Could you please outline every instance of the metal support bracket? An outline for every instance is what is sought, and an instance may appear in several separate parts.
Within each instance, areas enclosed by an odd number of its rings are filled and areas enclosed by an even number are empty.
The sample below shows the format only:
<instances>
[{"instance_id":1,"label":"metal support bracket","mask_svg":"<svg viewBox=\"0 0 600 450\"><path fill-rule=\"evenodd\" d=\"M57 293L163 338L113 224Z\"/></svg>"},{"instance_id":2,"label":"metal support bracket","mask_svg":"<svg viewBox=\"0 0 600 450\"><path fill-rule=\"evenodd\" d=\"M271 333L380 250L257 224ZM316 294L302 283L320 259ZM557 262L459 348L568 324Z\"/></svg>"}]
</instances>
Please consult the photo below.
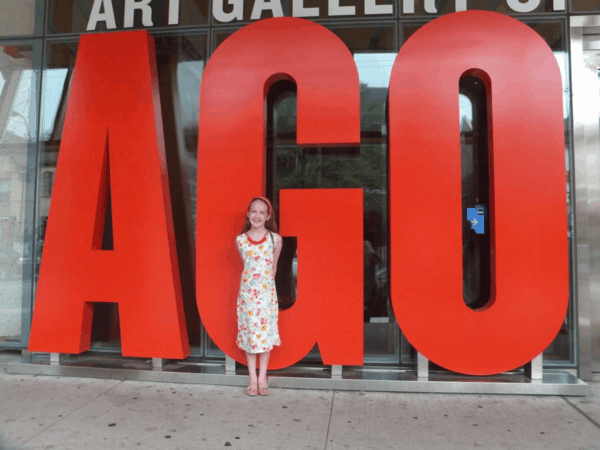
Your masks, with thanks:
<instances>
[{"instance_id":1,"label":"metal support bracket","mask_svg":"<svg viewBox=\"0 0 600 450\"><path fill-rule=\"evenodd\" d=\"M228 356L225 356L225 371L226 375L235 375L236 371L236 361L232 358Z\"/></svg>"},{"instance_id":2,"label":"metal support bracket","mask_svg":"<svg viewBox=\"0 0 600 450\"><path fill-rule=\"evenodd\" d=\"M526 376L528 376L532 380L543 380L543 354L541 353L531 361L524 366Z\"/></svg>"},{"instance_id":3,"label":"metal support bracket","mask_svg":"<svg viewBox=\"0 0 600 450\"><path fill-rule=\"evenodd\" d=\"M169 360L164 358L152 358L152 369L155 370L161 370L168 364Z\"/></svg>"},{"instance_id":4,"label":"metal support bracket","mask_svg":"<svg viewBox=\"0 0 600 450\"><path fill-rule=\"evenodd\" d=\"M343 367L342 365L332 365L331 368L331 378L334 379L342 379L342 375Z\"/></svg>"},{"instance_id":5,"label":"metal support bracket","mask_svg":"<svg viewBox=\"0 0 600 450\"><path fill-rule=\"evenodd\" d=\"M63 362L64 362L67 357L67 354L57 353L50 353L50 364L53 365L59 365Z\"/></svg>"},{"instance_id":6,"label":"metal support bracket","mask_svg":"<svg viewBox=\"0 0 600 450\"><path fill-rule=\"evenodd\" d=\"M417 352L417 375L419 379L427 379L429 376L429 363L428 359L419 352Z\"/></svg>"}]
</instances>

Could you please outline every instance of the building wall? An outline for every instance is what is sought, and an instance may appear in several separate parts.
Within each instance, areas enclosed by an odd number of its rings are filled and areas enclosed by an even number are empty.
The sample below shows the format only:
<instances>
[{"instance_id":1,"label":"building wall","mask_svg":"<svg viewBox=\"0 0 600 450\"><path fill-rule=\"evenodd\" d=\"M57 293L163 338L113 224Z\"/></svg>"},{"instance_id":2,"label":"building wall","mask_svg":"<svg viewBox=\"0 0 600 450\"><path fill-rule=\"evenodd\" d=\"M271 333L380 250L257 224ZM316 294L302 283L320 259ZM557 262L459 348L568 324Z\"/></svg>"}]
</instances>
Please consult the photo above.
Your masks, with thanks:
<instances>
[{"instance_id":1,"label":"building wall","mask_svg":"<svg viewBox=\"0 0 600 450\"><path fill-rule=\"evenodd\" d=\"M4 0L0 6L0 106L0 216L0 346L26 346L36 280L43 251L45 225L49 215L53 179L79 37L86 32L96 3L92 0ZM361 149L303 149L295 144L295 98L291 86L280 85L269 106L274 110L268 192L277 206L279 189L299 187L362 187L365 191L365 242L372 274L364 277L372 289L365 293L365 361L405 366L415 365L415 351L397 328L389 300L387 271L388 249L387 224L387 168L386 91L393 59L407 38L430 20L455 10L453 2L440 3L438 14L428 13L424 3L416 0L413 14L401 7L402 1L389 2L393 13L365 14L364 2L349 2L357 7L355 15L329 15L326 2L316 1L307 6L320 7L319 16L314 18L339 36L353 53L361 79ZM206 1L180 0L179 17L172 21L168 2L154 1L151 27L140 10L133 14L132 29L149 29L156 41L161 96L179 254L190 341L196 355L211 358L224 357L203 330L194 305L193 264L186 249L194 240L198 121L198 98L203 68L215 48L234 31L250 21L255 2L245 1L242 20L218 19L213 16L214 5ZM563 73L566 161L572 161L570 94L567 11L556 9L553 1L543 1L528 14L518 14L504 1L496 3L495 11L513 15L537 31L553 50ZM483 249L490 241L476 241L465 230L465 302L475 307L485 303L489 292ZM572 288L570 308L560 333L545 353L548 365L574 367L577 363L575 300ZM463 151L465 202L477 201L485 193L485 179L473 165L477 151L473 144L473 130L463 129ZM97 305L93 337L97 346L118 351L120 343L116 306ZM283 309L295 302L294 251L288 255L286 278L278 281ZM127 14L124 0L113 0L116 31L126 29ZM569 195L568 240L573 240L573 203ZM113 31L108 21L97 21L94 31ZM568 165L565 176L568 192L572 192L573 176ZM292 15L291 2L282 1L283 15ZM306 360L319 361L318 353L313 350ZM488 4L474 1L469 9ZM265 10L259 17L269 17L271 13Z\"/></svg>"}]
</instances>

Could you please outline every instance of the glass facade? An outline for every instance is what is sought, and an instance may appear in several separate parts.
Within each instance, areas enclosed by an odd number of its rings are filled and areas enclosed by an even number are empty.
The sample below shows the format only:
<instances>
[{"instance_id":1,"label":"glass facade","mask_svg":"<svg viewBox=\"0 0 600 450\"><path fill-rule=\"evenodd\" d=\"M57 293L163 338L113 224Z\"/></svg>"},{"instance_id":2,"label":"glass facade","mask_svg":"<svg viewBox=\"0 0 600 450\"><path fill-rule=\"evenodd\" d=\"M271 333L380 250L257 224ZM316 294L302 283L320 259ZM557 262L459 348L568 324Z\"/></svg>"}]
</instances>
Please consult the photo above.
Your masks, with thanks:
<instances>
[{"instance_id":1,"label":"glass facade","mask_svg":"<svg viewBox=\"0 0 600 450\"><path fill-rule=\"evenodd\" d=\"M0 23L0 239L0 347L26 347L56 168L79 39L82 33L147 28L155 39L161 104L177 246L188 332L193 356L216 358L225 357L204 331L196 308L193 251L195 231L199 93L204 67L212 52L231 34L252 20L279 15L279 9L260 10L254 1L155 0L150 9L131 9L126 0L58 0L9 2L0 11L16 20ZM300 15L320 23L337 35L352 52L360 78L361 122L360 147L299 147L296 142L296 85L286 80L275 83L267 94L267 193L277 210L281 188L363 188L364 195L364 304L363 308L365 364L404 368L416 366L416 352L399 329L390 303L388 271L389 252L387 92L393 62L403 43L419 28L437 16L455 11L461 0L443 2L383 0L372 2L347 0L336 10L323 0L306 0L300 13L290 1L281 1L281 15ZM484 9L512 15L536 31L548 43L556 57L563 78L567 201L569 255L573 255L573 219L572 128L567 13L550 0L519 2L501 0L496 2L469 1L469 9ZM476 204L489 205L489 172L487 138L487 108L485 87L475 77L463 77L457 87L462 153L463 210ZM472 309L483 307L490 297L490 236L473 234L465 220L463 232L464 302ZM570 306L560 333L544 353L546 366L577 367L575 301L572 275ZM92 338L92 349L120 352L120 337L117 305L108 303L95 305ZM280 309L291 308L296 300L297 272L296 239L285 238L277 279ZM571 0L572 11L584 11L590 2ZM316 347L304 360L304 364L321 361ZM513 4L536 6L526 11L514 10ZM104 245L111 246L109 231Z\"/></svg>"},{"instance_id":2,"label":"glass facade","mask_svg":"<svg viewBox=\"0 0 600 450\"><path fill-rule=\"evenodd\" d=\"M33 260L34 196L37 143L38 103L39 99L41 42L17 40L3 43L0 39L0 294L0 346L17 347L26 346L31 317Z\"/></svg>"}]
</instances>

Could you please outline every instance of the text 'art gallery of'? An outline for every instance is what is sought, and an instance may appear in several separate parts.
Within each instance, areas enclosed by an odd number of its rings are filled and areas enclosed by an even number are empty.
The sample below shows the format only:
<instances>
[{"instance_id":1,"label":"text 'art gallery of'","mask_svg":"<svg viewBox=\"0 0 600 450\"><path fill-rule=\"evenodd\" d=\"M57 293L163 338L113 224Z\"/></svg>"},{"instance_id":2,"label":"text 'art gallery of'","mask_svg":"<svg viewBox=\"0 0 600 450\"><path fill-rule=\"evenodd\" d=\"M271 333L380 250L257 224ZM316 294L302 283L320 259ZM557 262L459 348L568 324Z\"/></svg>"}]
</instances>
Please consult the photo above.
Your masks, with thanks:
<instances>
[{"instance_id":1,"label":"text 'art gallery of'","mask_svg":"<svg viewBox=\"0 0 600 450\"><path fill-rule=\"evenodd\" d=\"M244 353L236 346L238 290L243 269L235 244L251 197L264 196L272 202L283 243L275 277L281 345L271 351L269 365L272 387L410 392L587 395L587 382L600 368L600 15L596 0L3 0L0 6L0 348L22 352L20 361L7 365L10 373L246 386L248 373Z\"/></svg>"}]
</instances>

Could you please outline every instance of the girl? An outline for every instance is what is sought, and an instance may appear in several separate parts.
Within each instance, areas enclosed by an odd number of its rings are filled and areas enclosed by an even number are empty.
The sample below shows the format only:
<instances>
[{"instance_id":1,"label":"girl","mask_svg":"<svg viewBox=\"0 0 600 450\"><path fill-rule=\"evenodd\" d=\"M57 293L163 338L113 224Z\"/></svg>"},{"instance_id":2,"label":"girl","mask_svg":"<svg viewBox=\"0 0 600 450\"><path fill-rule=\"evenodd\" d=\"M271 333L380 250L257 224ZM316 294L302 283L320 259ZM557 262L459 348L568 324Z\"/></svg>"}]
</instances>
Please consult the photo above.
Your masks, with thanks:
<instances>
[{"instance_id":1,"label":"girl","mask_svg":"<svg viewBox=\"0 0 600 450\"><path fill-rule=\"evenodd\" d=\"M275 289L275 276L278 260L282 247L282 238L276 233L277 229L271 204L265 197L255 197L250 202L241 234L236 239L236 247L244 265L237 302L238 332L236 343L246 354L250 379L247 394L252 396L269 394L266 374L270 350L276 345L281 345L278 329L278 301ZM260 366L258 380L256 374L256 354L259 354Z\"/></svg>"}]
</instances>

